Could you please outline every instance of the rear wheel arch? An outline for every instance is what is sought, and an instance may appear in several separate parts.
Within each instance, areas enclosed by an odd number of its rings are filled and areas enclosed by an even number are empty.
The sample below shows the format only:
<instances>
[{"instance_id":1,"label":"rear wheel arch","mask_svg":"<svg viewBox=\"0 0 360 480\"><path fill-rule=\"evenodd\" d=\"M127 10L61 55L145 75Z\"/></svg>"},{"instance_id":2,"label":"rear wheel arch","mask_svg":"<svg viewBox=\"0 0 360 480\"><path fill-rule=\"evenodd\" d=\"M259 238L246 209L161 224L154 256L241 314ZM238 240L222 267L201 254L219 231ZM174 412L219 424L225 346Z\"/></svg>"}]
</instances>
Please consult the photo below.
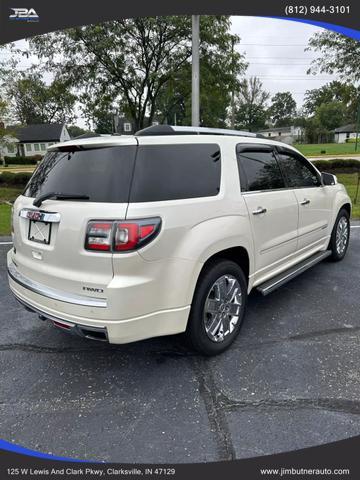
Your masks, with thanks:
<instances>
[{"instance_id":1,"label":"rear wheel arch","mask_svg":"<svg viewBox=\"0 0 360 480\"><path fill-rule=\"evenodd\" d=\"M339 208L334 224L331 234L329 243L328 248L331 252L330 260L339 261L343 259L346 253L348 247L350 234L350 213L351 209L349 204L344 204L344 205ZM344 206L348 205L348 209Z\"/></svg>"},{"instance_id":2,"label":"rear wheel arch","mask_svg":"<svg viewBox=\"0 0 360 480\"><path fill-rule=\"evenodd\" d=\"M345 210L348 214L350 219L352 207L350 202L348 198L345 198L348 196L343 195L342 192L338 193L334 201L332 211L332 215L329 224L330 236L339 214L341 210Z\"/></svg>"},{"instance_id":3,"label":"rear wheel arch","mask_svg":"<svg viewBox=\"0 0 360 480\"><path fill-rule=\"evenodd\" d=\"M347 211L349 215L350 218L351 214L351 207L350 203L346 203L339 207L337 214L336 214L337 216L339 212L343 209Z\"/></svg>"},{"instance_id":4,"label":"rear wheel arch","mask_svg":"<svg viewBox=\"0 0 360 480\"><path fill-rule=\"evenodd\" d=\"M230 260L234 262L240 266L248 283L249 280L250 266L250 259L249 254L246 248L241 246L238 246L225 249L217 252L209 257L205 262L201 270L198 278L199 278L203 270L208 267L209 264L214 262L220 259Z\"/></svg>"}]
</instances>

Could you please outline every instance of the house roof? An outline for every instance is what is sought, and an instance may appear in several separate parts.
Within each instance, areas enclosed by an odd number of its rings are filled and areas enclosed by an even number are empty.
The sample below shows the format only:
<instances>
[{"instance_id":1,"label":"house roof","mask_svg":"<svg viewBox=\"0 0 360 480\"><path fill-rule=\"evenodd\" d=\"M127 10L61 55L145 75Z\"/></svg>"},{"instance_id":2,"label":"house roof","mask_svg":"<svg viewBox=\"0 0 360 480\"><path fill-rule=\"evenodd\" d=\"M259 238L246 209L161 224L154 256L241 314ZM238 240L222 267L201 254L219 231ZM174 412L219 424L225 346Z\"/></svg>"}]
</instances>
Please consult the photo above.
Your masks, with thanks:
<instances>
[{"instance_id":1,"label":"house roof","mask_svg":"<svg viewBox=\"0 0 360 480\"><path fill-rule=\"evenodd\" d=\"M63 124L31 124L33 125L22 126L18 126L8 127L9 131L16 135L16 136L20 142L39 142L60 141L61 134L64 126Z\"/></svg>"},{"instance_id":2,"label":"house roof","mask_svg":"<svg viewBox=\"0 0 360 480\"><path fill-rule=\"evenodd\" d=\"M354 124L349 124L335 129L334 132L337 133L351 133L356 132L356 125Z\"/></svg>"}]
</instances>

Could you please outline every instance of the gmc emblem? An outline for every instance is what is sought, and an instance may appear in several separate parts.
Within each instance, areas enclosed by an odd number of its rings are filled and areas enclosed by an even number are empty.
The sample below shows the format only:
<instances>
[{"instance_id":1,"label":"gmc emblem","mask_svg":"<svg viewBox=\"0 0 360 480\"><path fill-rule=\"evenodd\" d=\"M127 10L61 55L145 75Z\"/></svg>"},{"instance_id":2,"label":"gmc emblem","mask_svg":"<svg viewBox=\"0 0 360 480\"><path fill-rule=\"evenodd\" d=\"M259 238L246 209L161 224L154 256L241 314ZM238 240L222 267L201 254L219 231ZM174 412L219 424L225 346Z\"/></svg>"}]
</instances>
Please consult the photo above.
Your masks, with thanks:
<instances>
[{"instance_id":1,"label":"gmc emblem","mask_svg":"<svg viewBox=\"0 0 360 480\"><path fill-rule=\"evenodd\" d=\"M41 220L42 216L42 213L37 211L28 211L27 214L27 218L34 221L38 221Z\"/></svg>"}]
</instances>

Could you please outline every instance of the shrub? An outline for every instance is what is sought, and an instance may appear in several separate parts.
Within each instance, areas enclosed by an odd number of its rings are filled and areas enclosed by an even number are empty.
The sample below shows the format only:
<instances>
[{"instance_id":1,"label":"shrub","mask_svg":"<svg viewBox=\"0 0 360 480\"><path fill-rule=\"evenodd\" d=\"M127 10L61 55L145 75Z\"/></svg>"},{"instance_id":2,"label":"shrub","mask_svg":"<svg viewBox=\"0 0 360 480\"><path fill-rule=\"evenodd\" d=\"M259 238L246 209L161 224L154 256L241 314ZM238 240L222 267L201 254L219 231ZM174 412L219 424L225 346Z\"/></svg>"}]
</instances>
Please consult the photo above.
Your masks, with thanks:
<instances>
[{"instance_id":1,"label":"shrub","mask_svg":"<svg viewBox=\"0 0 360 480\"><path fill-rule=\"evenodd\" d=\"M30 156L26 157L22 156L11 157L7 156L4 157L5 161L5 164L10 165L35 165L44 158L40 155L33 155L35 156Z\"/></svg>"},{"instance_id":2,"label":"shrub","mask_svg":"<svg viewBox=\"0 0 360 480\"><path fill-rule=\"evenodd\" d=\"M346 138L346 143L356 143L356 138L348 138L347 140ZM360 139L357 140L360 141Z\"/></svg>"},{"instance_id":3,"label":"shrub","mask_svg":"<svg viewBox=\"0 0 360 480\"><path fill-rule=\"evenodd\" d=\"M30 173L18 173L4 172L0 174L0 185L12 186L16 185L17 186L25 186L28 182L32 174Z\"/></svg>"},{"instance_id":4,"label":"shrub","mask_svg":"<svg viewBox=\"0 0 360 480\"><path fill-rule=\"evenodd\" d=\"M334 159L330 160L319 160L311 162L321 171L325 171L331 173L352 173L360 171L360 161L353 159Z\"/></svg>"}]
</instances>

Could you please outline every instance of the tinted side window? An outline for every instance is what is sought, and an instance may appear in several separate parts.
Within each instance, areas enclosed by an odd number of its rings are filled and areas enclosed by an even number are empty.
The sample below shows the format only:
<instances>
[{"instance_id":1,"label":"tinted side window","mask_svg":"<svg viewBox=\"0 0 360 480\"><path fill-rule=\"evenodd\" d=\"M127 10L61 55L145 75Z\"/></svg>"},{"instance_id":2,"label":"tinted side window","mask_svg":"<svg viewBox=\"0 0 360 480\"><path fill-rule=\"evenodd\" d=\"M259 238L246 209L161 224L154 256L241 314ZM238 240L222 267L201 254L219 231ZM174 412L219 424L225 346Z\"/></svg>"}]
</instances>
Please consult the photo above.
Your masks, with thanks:
<instances>
[{"instance_id":1,"label":"tinted side window","mask_svg":"<svg viewBox=\"0 0 360 480\"><path fill-rule=\"evenodd\" d=\"M279 154L279 161L285 176L286 176L287 184L292 187L310 187L319 186L320 184L319 180L314 170L300 157L294 153L287 152L283 152Z\"/></svg>"},{"instance_id":2,"label":"tinted side window","mask_svg":"<svg viewBox=\"0 0 360 480\"><path fill-rule=\"evenodd\" d=\"M220 189L221 170L220 147L216 144L187 144L185 145L151 145L139 146L136 161L130 198L130 202L148 202L213 196L217 195Z\"/></svg>"},{"instance_id":3,"label":"tinted side window","mask_svg":"<svg viewBox=\"0 0 360 480\"><path fill-rule=\"evenodd\" d=\"M237 157L239 166L241 182L241 187L242 191L252 191L276 189L285 187L284 180L276 158L272 151L251 151L247 150L247 151L237 153Z\"/></svg>"}]
</instances>

